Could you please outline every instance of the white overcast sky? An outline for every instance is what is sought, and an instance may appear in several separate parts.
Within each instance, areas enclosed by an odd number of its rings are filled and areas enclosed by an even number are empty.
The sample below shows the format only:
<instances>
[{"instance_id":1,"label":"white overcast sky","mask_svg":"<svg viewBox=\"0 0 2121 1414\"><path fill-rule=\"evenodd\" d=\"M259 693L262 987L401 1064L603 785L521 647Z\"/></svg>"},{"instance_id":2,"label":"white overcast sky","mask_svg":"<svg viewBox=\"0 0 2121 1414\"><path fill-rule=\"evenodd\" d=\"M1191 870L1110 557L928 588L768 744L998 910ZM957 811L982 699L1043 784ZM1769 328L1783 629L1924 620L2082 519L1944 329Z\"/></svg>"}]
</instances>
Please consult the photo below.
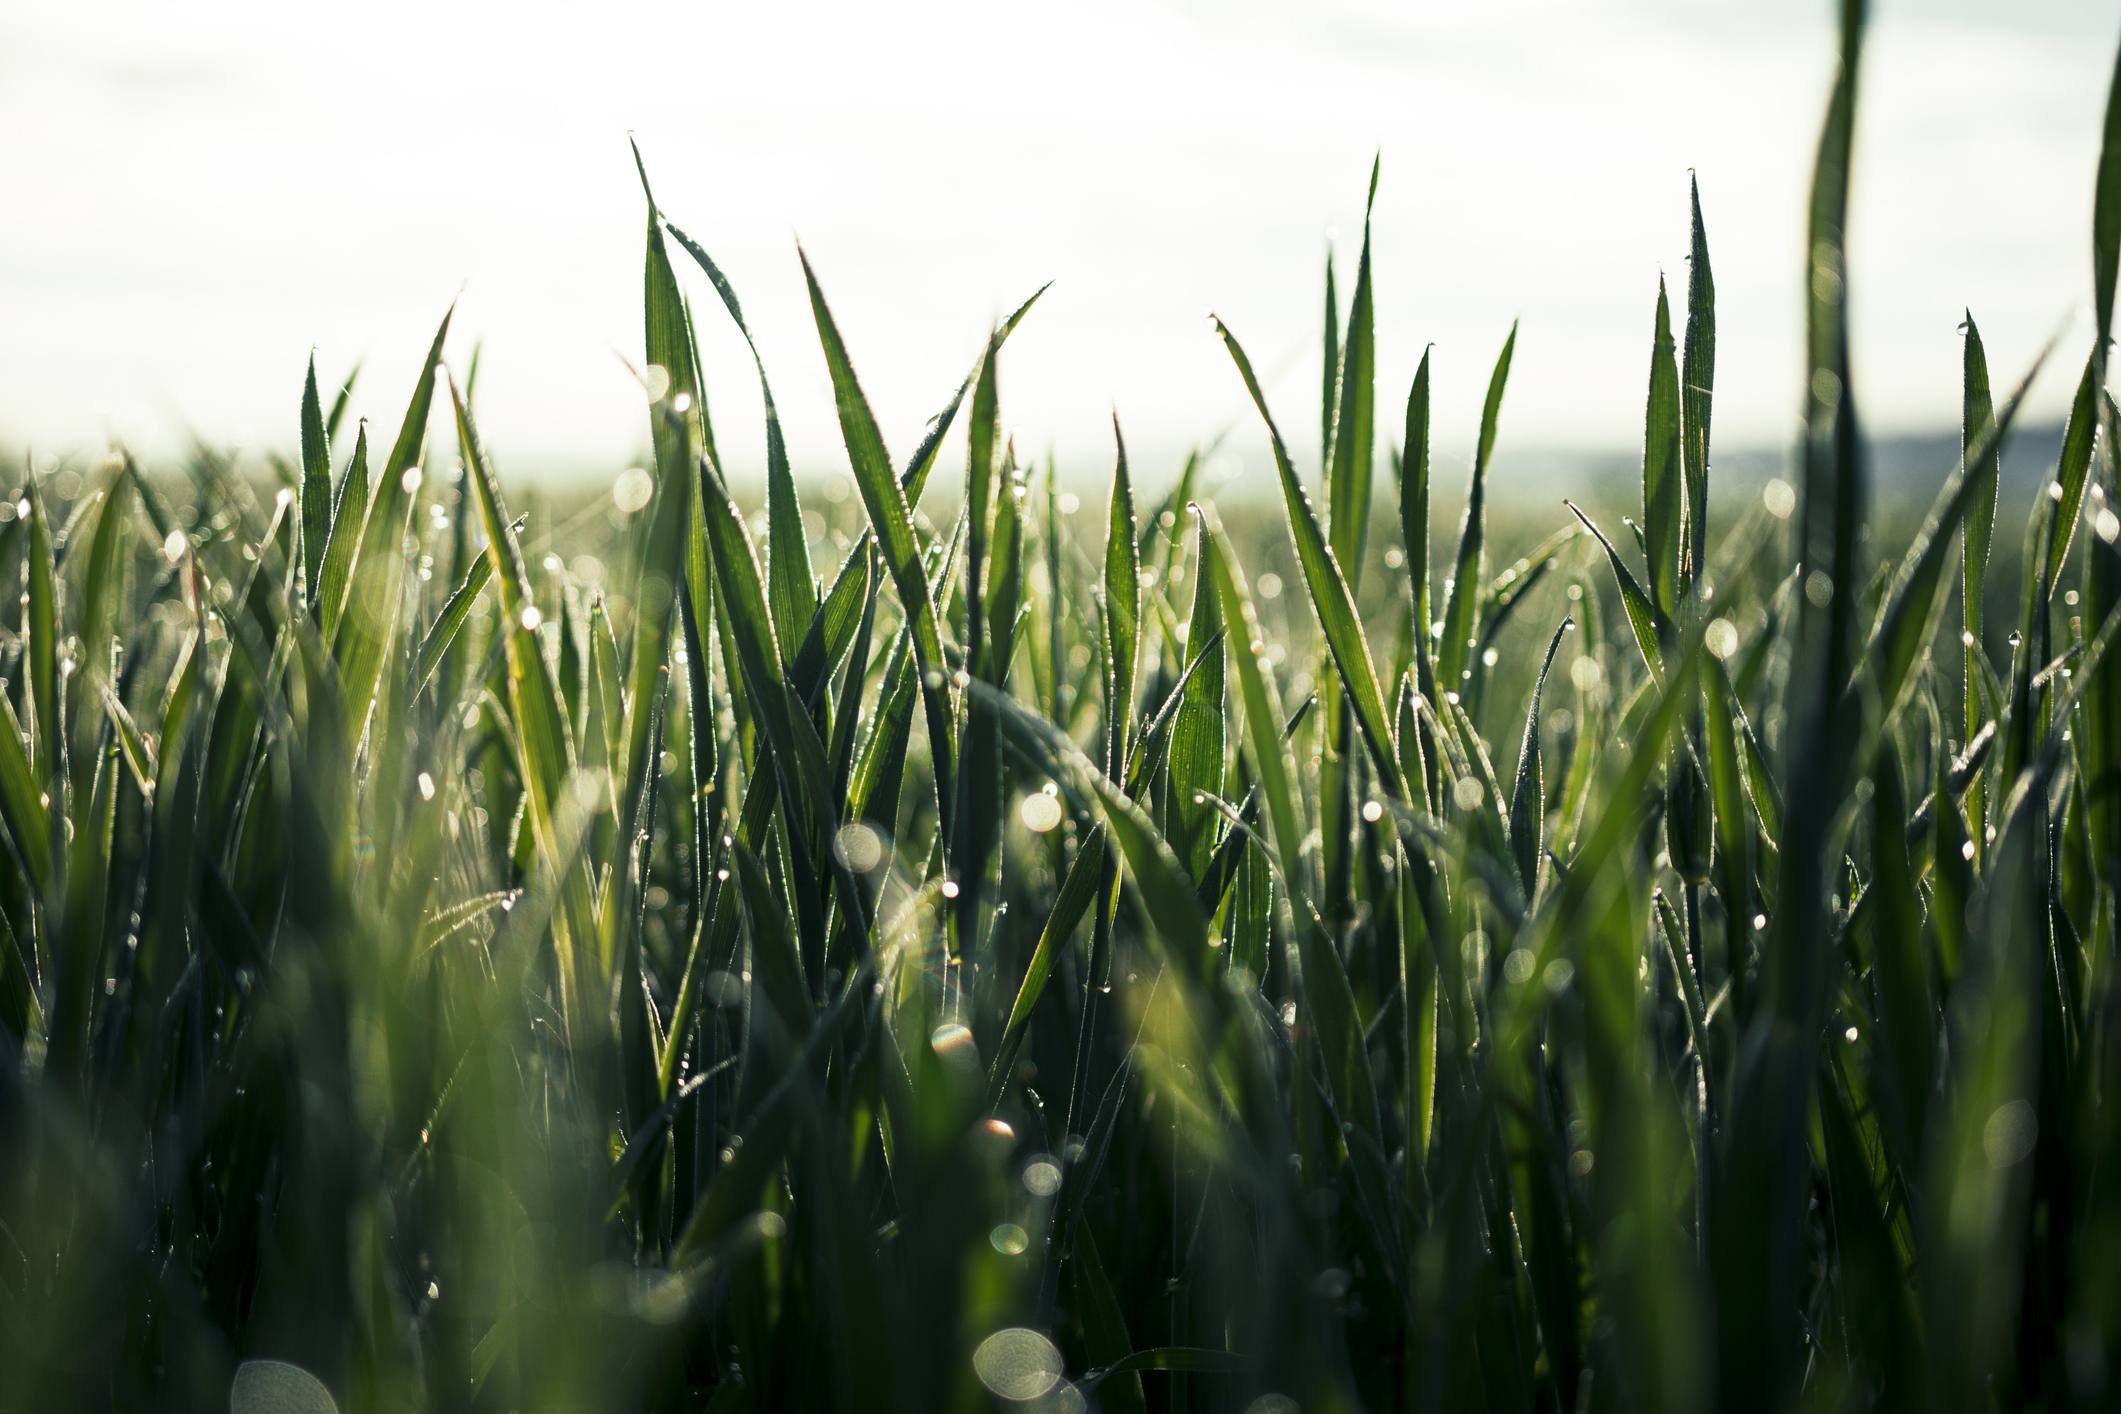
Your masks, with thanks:
<instances>
[{"instance_id":1,"label":"white overcast sky","mask_svg":"<svg viewBox=\"0 0 2121 1414\"><path fill-rule=\"evenodd\" d=\"M313 345L326 380L366 356L357 408L393 428L436 319L462 287L452 360L482 338L481 429L509 473L606 475L639 453L646 413L616 353L639 358L642 202L625 139L637 133L665 210L714 252L741 292L775 380L799 470L826 472L845 463L794 253L800 237L816 264L895 453L903 455L974 357L989 322L1045 280L1056 282L1003 360L1003 409L1024 447L1085 471L1106 466L1115 407L1149 475L1241 414L1240 386L1204 315L1221 313L1250 347L1293 445L1315 458L1321 264L1332 229L1351 277L1370 155L1384 157L1376 220L1381 425L1394 430L1421 346L1434 342L1440 450L1469 443L1488 366L1513 318L1523 321L1501 452L1637 446L1657 278L1684 289L1687 170L1698 169L1720 298L1716 434L1725 447L1784 442L1797 404L1803 195L1833 55L1824 0L1137 0L1133 3L541 4L0 0L0 442L62 452L95 450L108 435L166 452L191 428L214 440L292 446L303 365ZM1956 420L1960 310L1973 308L2002 382L2062 323L2073 355L2086 344L2092 166L2121 13L2114 0L1881 0L1866 64L1853 244L1858 396L1875 429L1934 429ZM738 339L703 281L693 280L717 428L739 473L762 456L755 388ZM1265 470L1264 442L1249 419L1229 445L1251 477ZM2068 370L2050 375L2045 407L2060 407Z\"/></svg>"}]
</instances>

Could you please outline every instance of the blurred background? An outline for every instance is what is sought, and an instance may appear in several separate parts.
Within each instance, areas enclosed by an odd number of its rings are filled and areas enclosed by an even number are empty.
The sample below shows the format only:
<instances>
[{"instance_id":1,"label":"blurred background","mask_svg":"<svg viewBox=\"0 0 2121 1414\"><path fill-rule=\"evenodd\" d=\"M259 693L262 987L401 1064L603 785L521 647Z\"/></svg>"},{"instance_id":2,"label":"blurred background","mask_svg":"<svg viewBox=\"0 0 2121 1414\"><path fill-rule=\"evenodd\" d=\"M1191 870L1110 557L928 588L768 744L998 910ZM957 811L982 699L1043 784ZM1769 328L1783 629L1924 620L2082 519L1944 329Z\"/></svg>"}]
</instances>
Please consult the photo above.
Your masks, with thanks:
<instances>
[{"instance_id":1,"label":"blurred background","mask_svg":"<svg viewBox=\"0 0 2121 1414\"><path fill-rule=\"evenodd\" d=\"M462 290L453 361L482 342L481 426L508 476L603 480L643 454L644 406L619 356L639 356L642 198L626 143L636 134L665 211L720 260L744 299L781 399L798 474L827 478L845 465L794 252L810 251L894 452L902 456L972 363L990 320L1054 281L1004 363L1003 405L1026 455L1054 453L1065 475L1104 478L1116 408L1147 484L1165 484L1189 446L1237 425L1209 470L1227 492L1270 483L1264 440L1205 316L1220 313L1253 351L1290 442L1315 461L1323 261L1337 237L1347 298L1371 156L1383 154L1376 210L1380 423L1394 430L1420 349L1435 344L1440 487L1460 484L1488 369L1513 319L1523 321L1495 471L1502 494L1636 462L1658 275L1684 290L1688 169L1698 171L1721 304L1716 439L1726 471L1770 475L1798 411L1802 201L1832 54L1825 0L1370 0L582 6L383 0L365 5L12 1L0 5L0 447L55 457L96 453L110 437L162 458L190 442L292 449L303 366L313 346L327 385L365 359L355 407L394 423L437 316ZM1881 0L1868 53L1852 241L1856 392L1877 438L1882 466L1942 475L1957 420L1961 310L1980 319L2000 391L2059 328L2066 364L2086 345L2091 174L2117 14L2094 0ZM756 384L735 330L709 299L699 310L714 415L738 480L761 474ZM2050 377L2027 423L2058 422L2069 380Z\"/></svg>"}]
</instances>

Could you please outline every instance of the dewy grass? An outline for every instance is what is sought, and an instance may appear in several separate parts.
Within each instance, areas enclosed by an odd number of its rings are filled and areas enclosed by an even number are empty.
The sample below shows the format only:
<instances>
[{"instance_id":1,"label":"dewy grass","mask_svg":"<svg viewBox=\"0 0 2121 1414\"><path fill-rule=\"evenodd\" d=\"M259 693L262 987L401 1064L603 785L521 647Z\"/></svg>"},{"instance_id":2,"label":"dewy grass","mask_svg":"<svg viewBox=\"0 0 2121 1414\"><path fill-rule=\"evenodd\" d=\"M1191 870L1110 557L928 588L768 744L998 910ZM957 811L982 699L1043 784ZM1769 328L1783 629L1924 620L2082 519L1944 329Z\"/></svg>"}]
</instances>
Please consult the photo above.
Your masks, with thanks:
<instances>
[{"instance_id":1,"label":"dewy grass","mask_svg":"<svg viewBox=\"0 0 2121 1414\"><path fill-rule=\"evenodd\" d=\"M2121 857L2121 527L2105 361L2121 235L2121 102L2110 107L2093 232L2097 332L2050 493L1991 561L1999 450L2023 388L1995 392L1968 319L1963 456L1904 555L1873 545L1847 349L1843 231L1862 15L1850 5L1811 199L1802 485L1711 523L1715 287L1698 199L1687 282L1651 305L1640 518L1557 508L1536 551L1498 569L1483 490L1517 334L1495 364L1463 523L1432 524L1428 359L1404 406L1378 403L1368 233L1345 314L1328 283L1322 483L1306 487L1232 329L1222 333L1276 455L1273 511L1145 495L1120 446L1106 507L1079 514L999 430L1006 345L1029 306L996 330L909 459L889 453L814 269L803 267L858 494L825 539L808 534L768 384L766 510L740 509L723 480L685 287L702 277L747 339L731 283L649 200L644 294L653 473L629 472L609 505L510 504L478 440L473 377L453 378L446 319L397 424L346 428L354 381L303 388L299 456L263 491L202 451L180 484L114 457L67 497L32 476L0 529L0 570L18 575L0 654L0 1409L871 1410L2106 1409L2121 1391L2121 989L2114 972ZM929 518L943 437L962 422L968 455L955 510ZM1397 480L1372 486L1382 436Z\"/></svg>"}]
</instances>

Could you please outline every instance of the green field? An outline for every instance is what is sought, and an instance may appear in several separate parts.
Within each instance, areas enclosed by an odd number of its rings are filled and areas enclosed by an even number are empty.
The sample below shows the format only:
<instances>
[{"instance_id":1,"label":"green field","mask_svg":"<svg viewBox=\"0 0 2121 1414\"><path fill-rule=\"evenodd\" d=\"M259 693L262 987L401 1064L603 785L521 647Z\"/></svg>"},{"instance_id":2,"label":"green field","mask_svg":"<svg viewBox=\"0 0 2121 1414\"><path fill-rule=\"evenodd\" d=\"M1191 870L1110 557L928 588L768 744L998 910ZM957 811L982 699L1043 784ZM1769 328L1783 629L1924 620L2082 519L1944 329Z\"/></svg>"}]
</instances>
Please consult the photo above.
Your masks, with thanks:
<instances>
[{"instance_id":1,"label":"green field","mask_svg":"<svg viewBox=\"0 0 2121 1414\"><path fill-rule=\"evenodd\" d=\"M1320 474L1307 489L1240 345L1225 345L1272 438L1280 496L1216 509L1188 470L1158 497L1126 465L1081 503L999 434L1007 321L915 448L886 451L848 350L806 261L854 493L803 503L760 364L768 460L763 507L732 498L698 378L697 330L743 314L712 258L648 197L641 374L655 455L612 486L511 502L484 455L446 317L401 419L357 421L356 384L309 376L298 452L261 479L206 451L164 472L115 452L79 473L31 478L0 513L0 736L0 1410L1232 1410L2102 1410L2121 1398L2121 997L2114 970L2121 833L2121 508L2105 362L2121 248L2121 74L2107 113L2092 244L2095 333L2054 471L2022 534L1997 524L1999 458L2029 373L1989 369L1967 318L1961 452L1911 538L1873 506L1848 359L1843 242L1863 6L1848 3L1810 203L1805 431L1794 480L1741 499L1711 484L1716 322L1709 229L1696 201L1688 271L1652 311L1639 505L1489 515L1484 490L1516 335L1499 350L1461 521L1433 517L1428 360L1409 390L1376 386L1370 249L1327 281Z\"/></svg>"}]
</instances>

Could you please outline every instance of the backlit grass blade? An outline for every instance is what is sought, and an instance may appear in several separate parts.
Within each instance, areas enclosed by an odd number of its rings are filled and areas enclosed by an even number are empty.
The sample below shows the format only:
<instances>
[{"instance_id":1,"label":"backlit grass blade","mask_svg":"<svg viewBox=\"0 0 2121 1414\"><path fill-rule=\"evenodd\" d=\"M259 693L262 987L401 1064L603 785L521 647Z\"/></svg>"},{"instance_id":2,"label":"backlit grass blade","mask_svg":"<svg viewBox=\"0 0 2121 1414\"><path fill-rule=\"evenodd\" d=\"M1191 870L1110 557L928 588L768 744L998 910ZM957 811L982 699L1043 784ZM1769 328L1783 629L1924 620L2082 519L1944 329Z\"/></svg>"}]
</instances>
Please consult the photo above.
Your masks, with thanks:
<instances>
[{"instance_id":1,"label":"backlit grass blade","mask_svg":"<svg viewBox=\"0 0 2121 1414\"><path fill-rule=\"evenodd\" d=\"M909 505L917 505L942 443L966 395L973 387L981 369L976 365L962 382L949 402L932 420L901 475L900 482ZM1050 282L1031 295L999 326L998 337L992 341L994 349L1014 330L1050 286Z\"/></svg>"},{"instance_id":2,"label":"backlit grass blade","mask_svg":"<svg viewBox=\"0 0 2121 1414\"><path fill-rule=\"evenodd\" d=\"M331 483L329 442L318 394L314 352L310 358L301 407L301 452L303 473L300 491L301 505L301 543L303 582L311 595L316 594L325 544L329 534Z\"/></svg>"},{"instance_id":3,"label":"backlit grass blade","mask_svg":"<svg viewBox=\"0 0 2121 1414\"><path fill-rule=\"evenodd\" d=\"M1983 716L1974 655L1984 653L1984 612L1991 544L2000 482L2000 446L1988 435L1994 416L1985 351L1979 332L1969 309L1964 326L1961 448L1963 464L1977 484L1963 522L1961 595L1965 657L1964 698L1964 739L1968 741L1981 729ZM1976 460L1976 445L1985 443L1988 451Z\"/></svg>"},{"instance_id":4,"label":"backlit grass blade","mask_svg":"<svg viewBox=\"0 0 2121 1414\"><path fill-rule=\"evenodd\" d=\"M1716 342L1715 289L1699 196L1698 179L1690 178L1691 237L1686 321L1680 379L1684 463L1689 521L1688 580L1698 576L1708 559L1708 474Z\"/></svg>"},{"instance_id":5,"label":"backlit grass blade","mask_svg":"<svg viewBox=\"0 0 2121 1414\"><path fill-rule=\"evenodd\" d=\"M1820 1054L1822 1019L1838 964L1829 933L1830 823L1845 797L1860 722L1841 692L1856 662L1865 492L1845 319L1848 275L1844 242L1864 11L1862 0L1843 0L1840 62L1818 145L1802 276L1807 297L1806 429L1799 546L1806 574L1786 701L1785 800L1777 896L1761 951L1760 995L1746 1035L1726 1131L1731 1137L1721 1198L1711 1224L1710 1253L1715 1293L1720 1403L1726 1407L1773 1405L1795 1395L1805 1358L1798 1302L1803 1262L1797 1237L1813 1187L1804 1166L1791 1160L1804 1151L1808 1093Z\"/></svg>"},{"instance_id":6,"label":"backlit grass blade","mask_svg":"<svg viewBox=\"0 0 2121 1414\"><path fill-rule=\"evenodd\" d=\"M2042 586L2051 597L2059 587L2061 570L2072 546L2085 494L2099 418L2099 379L2103 372L2104 361L2096 352L2088 361L2075 394L2052 487L2058 492L2053 534L2045 558Z\"/></svg>"},{"instance_id":7,"label":"backlit grass blade","mask_svg":"<svg viewBox=\"0 0 2121 1414\"><path fill-rule=\"evenodd\" d=\"M1642 479L1643 509L1650 594L1660 613L1668 619L1676 612L1686 537L1683 501L1685 468L1681 452L1681 416L1678 375L1666 288L1660 277L1647 405Z\"/></svg>"},{"instance_id":8,"label":"backlit grass blade","mask_svg":"<svg viewBox=\"0 0 2121 1414\"><path fill-rule=\"evenodd\" d=\"M1179 689L1168 760L1168 798L1163 817L1163 830L1192 878L1205 881L1214 843L1212 806L1195 798L1203 793L1222 796L1225 759L1225 679L1223 621L1214 560L1218 548L1196 510L1197 529L1192 608L1185 641L1189 662L1185 679Z\"/></svg>"},{"instance_id":9,"label":"backlit grass blade","mask_svg":"<svg viewBox=\"0 0 2121 1414\"><path fill-rule=\"evenodd\" d=\"M1565 503L1604 548L1621 594L1625 611L1637 646L1653 681L1662 682L1664 668L1662 644L1669 633L1669 628L1640 584L1628 569L1611 542L1580 508L1565 499Z\"/></svg>"},{"instance_id":10,"label":"backlit grass blade","mask_svg":"<svg viewBox=\"0 0 2121 1414\"><path fill-rule=\"evenodd\" d=\"M1540 866L1543 856L1544 791L1540 753L1541 704L1545 680L1565 635L1574 628L1574 619L1565 617L1554 633L1532 691L1510 805L1511 841L1527 905L1535 897Z\"/></svg>"},{"instance_id":11,"label":"backlit grass blade","mask_svg":"<svg viewBox=\"0 0 2121 1414\"><path fill-rule=\"evenodd\" d=\"M582 979L575 947L590 945L597 936L586 881L570 850L563 849L559 821L563 793L574 765L572 744L551 666L536 635L541 619L533 598L522 552L466 407L452 380L450 391L468 475L472 475L497 587L507 673L509 708L517 734L531 829L538 854L559 893L562 909L553 919L561 1013L570 1029L591 1019L573 1014Z\"/></svg>"},{"instance_id":12,"label":"backlit grass blade","mask_svg":"<svg viewBox=\"0 0 2121 1414\"><path fill-rule=\"evenodd\" d=\"M799 498L789 463L783 431L762 359L731 283L705 250L667 220L664 227L707 275L752 354L759 378L766 425L767 478L769 533L769 591L778 639L784 644L800 644L817 607L817 594Z\"/></svg>"},{"instance_id":13,"label":"backlit grass blade","mask_svg":"<svg viewBox=\"0 0 2121 1414\"><path fill-rule=\"evenodd\" d=\"M1352 591L1360 588L1372 489L1375 412L1375 344L1370 226L1380 167L1374 160L1364 218L1364 234L1339 381L1339 408L1334 420L1330 467L1326 479L1331 546Z\"/></svg>"},{"instance_id":14,"label":"backlit grass blade","mask_svg":"<svg viewBox=\"0 0 2121 1414\"><path fill-rule=\"evenodd\" d=\"M1517 331L1514 324L1494 367L1486 395L1453 577L1448 587L1443 629L1437 650L1437 690L1461 693L1470 675L1469 656L1474 646L1482 582L1481 565L1484 544L1486 481Z\"/></svg>"},{"instance_id":15,"label":"backlit grass blade","mask_svg":"<svg viewBox=\"0 0 2121 1414\"><path fill-rule=\"evenodd\" d=\"M1218 329L1267 428L1281 484L1287 518L1312 600L1312 604L1365 738L1378 776L1396 799L1407 799L1407 787L1399 776L1396 749L1377 676L1352 595L1290 460L1247 357L1227 327L1216 321Z\"/></svg>"},{"instance_id":16,"label":"backlit grass blade","mask_svg":"<svg viewBox=\"0 0 2121 1414\"><path fill-rule=\"evenodd\" d=\"M1427 697L1435 694L1432 645L1435 641L1430 600L1429 547L1430 505L1430 350L1425 347L1411 387L1407 405L1400 476L1400 498L1403 544L1412 596L1417 688Z\"/></svg>"},{"instance_id":17,"label":"backlit grass blade","mask_svg":"<svg viewBox=\"0 0 2121 1414\"><path fill-rule=\"evenodd\" d=\"M461 583L446 602L421 644L416 656L411 682L415 689L424 689L437 669L492 575L492 557L482 556L473 562ZM523 522L520 517L513 528L519 533Z\"/></svg>"},{"instance_id":18,"label":"backlit grass blade","mask_svg":"<svg viewBox=\"0 0 2121 1414\"><path fill-rule=\"evenodd\" d=\"M1871 650L1872 668L1877 676L1880 701L1891 715L1913 680L1913 669L1929 649L1946 588L1945 573L1953 535L1985 504L1992 516L1996 487L1994 463L2025 394L2044 363L2044 351L1997 416L1990 417L1939 494L1939 505L1926 519L1904 557L1875 630Z\"/></svg>"},{"instance_id":19,"label":"backlit grass blade","mask_svg":"<svg viewBox=\"0 0 2121 1414\"><path fill-rule=\"evenodd\" d=\"M33 474L26 484L26 500L30 506L22 625L26 646L34 764L37 778L51 789L56 811L65 813L66 744L60 721L59 651L60 617L53 537L42 489ZM50 846L56 856L61 846L54 841Z\"/></svg>"},{"instance_id":20,"label":"backlit grass blade","mask_svg":"<svg viewBox=\"0 0 2121 1414\"><path fill-rule=\"evenodd\" d=\"M367 449L367 427L365 419L358 426L354 450L338 487L330 529L312 593L312 606L321 632L328 643L335 635L367 513L370 495Z\"/></svg>"},{"instance_id":21,"label":"backlit grass blade","mask_svg":"<svg viewBox=\"0 0 2121 1414\"><path fill-rule=\"evenodd\" d=\"M2103 366L2111 333L2117 269L2121 267L2121 55L2117 55L2116 66L2106 105L2095 184L2093 234L2096 336L2093 357Z\"/></svg>"},{"instance_id":22,"label":"backlit grass blade","mask_svg":"<svg viewBox=\"0 0 2121 1414\"><path fill-rule=\"evenodd\" d=\"M1104 611L1107 658L1104 668L1107 687L1106 758L1107 772L1116 775L1129 753L1133 729L1141 606L1140 564L1133 493L1124 440L1116 414L1113 419L1116 459L1108 511L1104 566Z\"/></svg>"},{"instance_id":23,"label":"backlit grass blade","mask_svg":"<svg viewBox=\"0 0 2121 1414\"><path fill-rule=\"evenodd\" d=\"M941 629L922 569L906 494L891 466L878 428L806 255L801 256L810 302L834 386L839 418L853 473L909 625L918 669L918 682L928 726L938 801L945 818L945 837L949 835L955 797L954 763L956 751L953 711L947 688L948 665L943 654Z\"/></svg>"},{"instance_id":24,"label":"backlit grass blade","mask_svg":"<svg viewBox=\"0 0 2121 1414\"><path fill-rule=\"evenodd\" d=\"M1283 714L1268 655L1268 644L1226 532L1212 507L1203 509L1204 522L1218 549L1212 568L1225 622L1237 639L1230 657L1238 679L1248 757L1253 775L1265 796L1273 844L1286 882L1300 880L1303 833L1297 812L1296 769L1286 736L1280 730Z\"/></svg>"},{"instance_id":25,"label":"backlit grass blade","mask_svg":"<svg viewBox=\"0 0 2121 1414\"><path fill-rule=\"evenodd\" d=\"M1082 842L1057 893L1008 1016L988 1074L988 1105L995 1105L1014 1070L1017 1050L1060 952L1087 911L1101 879L1106 858L1104 827L1099 826Z\"/></svg>"},{"instance_id":26,"label":"backlit grass blade","mask_svg":"<svg viewBox=\"0 0 2121 1414\"><path fill-rule=\"evenodd\" d=\"M415 466L425 434L443 345L454 312L452 307L440 324L422 367L399 435L377 477L348 581L345 607L340 613L334 649L348 710L349 728L357 734L364 730L373 705L382 668L397 633L405 556L402 550L423 472Z\"/></svg>"}]
</instances>

